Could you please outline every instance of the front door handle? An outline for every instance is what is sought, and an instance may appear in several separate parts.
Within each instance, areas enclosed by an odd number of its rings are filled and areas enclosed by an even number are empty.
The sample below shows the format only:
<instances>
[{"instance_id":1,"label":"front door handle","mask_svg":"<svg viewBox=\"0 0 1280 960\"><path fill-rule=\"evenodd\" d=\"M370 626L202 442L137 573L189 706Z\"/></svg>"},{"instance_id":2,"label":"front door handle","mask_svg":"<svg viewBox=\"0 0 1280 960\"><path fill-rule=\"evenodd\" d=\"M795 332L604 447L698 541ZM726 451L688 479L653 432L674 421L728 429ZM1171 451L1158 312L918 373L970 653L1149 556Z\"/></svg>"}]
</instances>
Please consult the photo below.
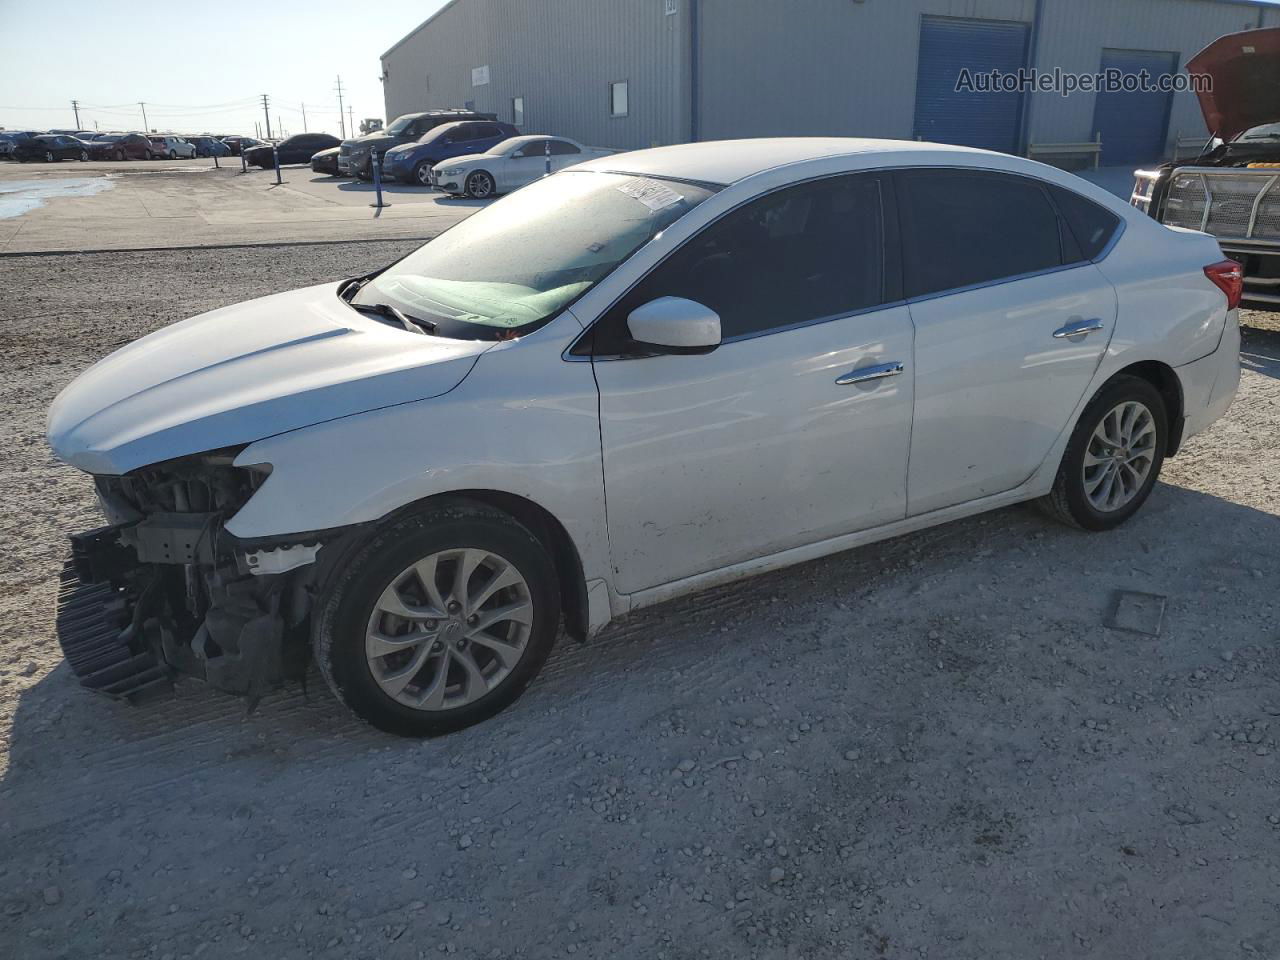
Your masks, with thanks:
<instances>
[{"instance_id":1,"label":"front door handle","mask_svg":"<svg viewBox=\"0 0 1280 960\"><path fill-rule=\"evenodd\" d=\"M1104 323L1099 319L1073 321L1052 332L1055 339L1067 339L1079 336L1084 336L1092 332L1101 331L1104 327Z\"/></svg>"},{"instance_id":2,"label":"front door handle","mask_svg":"<svg viewBox=\"0 0 1280 960\"><path fill-rule=\"evenodd\" d=\"M892 362L879 365L856 369L840 377L835 381L837 385L849 385L882 379L899 375L904 372L904 365L900 362Z\"/></svg>"}]
</instances>

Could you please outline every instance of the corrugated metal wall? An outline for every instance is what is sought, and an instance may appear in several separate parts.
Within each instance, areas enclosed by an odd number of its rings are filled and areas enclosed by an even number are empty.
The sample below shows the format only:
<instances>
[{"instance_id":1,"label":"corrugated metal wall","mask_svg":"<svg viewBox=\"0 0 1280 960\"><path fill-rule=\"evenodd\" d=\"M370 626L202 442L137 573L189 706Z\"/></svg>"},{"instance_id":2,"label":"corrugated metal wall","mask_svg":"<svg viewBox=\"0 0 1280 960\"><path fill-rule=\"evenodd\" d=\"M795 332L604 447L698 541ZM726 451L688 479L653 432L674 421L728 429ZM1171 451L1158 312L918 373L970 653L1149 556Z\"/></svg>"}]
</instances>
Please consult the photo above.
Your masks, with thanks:
<instances>
[{"instance_id":1,"label":"corrugated metal wall","mask_svg":"<svg viewBox=\"0 0 1280 960\"><path fill-rule=\"evenodd\" d=\"M635 148L687 140L689 102L685 77L686 8L682 1L674 15L666 15L664 0L459 0L384 56L386 118L433 107L460 106L474 100L475 109L497 113L500 120L512 121L512 97L525 98L524 132L560 133L597 146ZM609 83L627 81L630 113L620 119L609 116ZM489 84L472 86L473 68L489 67Z\"/></svg>"},{"instance_id":2,"label":"corrugated metal wall","mask_svg":"<svg viewBox=\"0 0 1280 960\"><path fill-rule=\"evenodd\" d=\"M461 106L469 101L510 121L512 97L525 97L525 131L561 133L594 144L624 149L688 140L694 125L692 73L697 79L696 125L699 139L816 134L910 138L913 132L922 15L1033 22L1037 0L667 0L458 0L384 56L387 117L436 106ZM1216 0L1042 0L1036 64L1092 74L1100 68L1103 48L1177 51L1180 64L1218 35L1260 25L1280 26L1280 10ZM1048 93L1030 96L1028 139L1040 142L1084 141L1093 135L1095 96L1081 92L1067 98ZM1204 133L1194 94L1175 95L1168 138ZM609 117L608 84L618 79L629 82L630 115L624 118ZM689 53L694 6L700 8L696 71ZM490 83L472 87L472 69L488 65Z\"/></svg>"},{"instance_id":3,"label":"corrugated metal wall","mask_svg":"<svg viewBox=\"0 0 1280 960\"><path fill-rule=\"evenodd\" d=\"M1035 0L865 0L793 0L784 4L758 0L701 0L700 134L702 139L814 134L912 138L921 15L930 15L1032 21Z\"/></svg>"},{"instance_id":4,"label":"corrugated metal wall","mask_svg":"<svg viewBox=\"0 0 1280 960\"><path fill-rule=\"evenodd\" d=\"M1261 25L1280 26L1280 10L1205 0L1045 0L1038 57L1041 68L1059 66L1065 71L1091 73L1100 69L1103 48L1178 52L1180 71L1189 58L1218 36ZM1065 99L1055 94L1037 94L1031 104L1031 136L1036 141L1067 142L1090 140L1094 134L1095 98L1092 94L1077 94ZM1207 135L1195 95L1188 92L1174 95L1168 137Z\"/></svg>"}]
</instances>

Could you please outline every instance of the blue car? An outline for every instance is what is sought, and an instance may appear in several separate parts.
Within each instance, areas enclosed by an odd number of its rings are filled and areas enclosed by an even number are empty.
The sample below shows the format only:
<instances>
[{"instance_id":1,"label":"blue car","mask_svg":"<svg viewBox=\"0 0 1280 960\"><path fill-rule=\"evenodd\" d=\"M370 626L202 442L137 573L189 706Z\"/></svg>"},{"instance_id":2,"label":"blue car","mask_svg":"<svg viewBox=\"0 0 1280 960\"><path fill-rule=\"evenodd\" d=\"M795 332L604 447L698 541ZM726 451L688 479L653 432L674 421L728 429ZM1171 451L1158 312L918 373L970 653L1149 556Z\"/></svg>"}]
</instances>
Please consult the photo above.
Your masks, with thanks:
<instances>
[{"instance_id":1,"label":"blue car","mask_svg":"<svg viewBox=\"0 0 1280 960\"><path fill-rule=\"evenodd\" d=\"M196 146L196 157L227 157L231 155L231 148L226 144L211 136L194 136L186 138L188 142Z\"/></svg>"},{"instance_id":2,"label":"blue car","mask_svg":"<svg viewBox=\"0 0 1280 960\"><path fill-rule=\"evenodd\" d=\"M520 134L511 124L493 121L457 121L432 128L418 141L393 147L384 153L382 175L386 179L424 186L431 186L431 169L437 163L455 157L485 152L502 141Z\"/></svg>"}]
</instances>

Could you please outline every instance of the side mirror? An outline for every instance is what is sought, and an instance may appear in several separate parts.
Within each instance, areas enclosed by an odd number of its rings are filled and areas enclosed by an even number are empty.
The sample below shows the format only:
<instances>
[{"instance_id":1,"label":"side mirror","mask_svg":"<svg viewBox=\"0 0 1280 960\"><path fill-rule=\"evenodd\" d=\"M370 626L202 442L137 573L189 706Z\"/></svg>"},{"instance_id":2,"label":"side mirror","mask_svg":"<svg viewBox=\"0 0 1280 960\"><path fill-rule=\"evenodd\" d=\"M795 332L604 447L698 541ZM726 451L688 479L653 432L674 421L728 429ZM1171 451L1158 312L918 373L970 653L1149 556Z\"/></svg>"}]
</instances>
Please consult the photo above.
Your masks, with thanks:
<instances>
[{"instance_id":1,"label":"side mirror","mask_svg":"<svg viewBox=\"0 0 1280 960\"><path fill-rule=\"evenodd\" d=\"M659 348L661 352L675 354L701 354L711 352L721 344L721 322L717 313L704 305L691 300L675 297L662 297L637 308L629 314L627 323L631 338L643 345Z\"/></svg>"}]
</instances>

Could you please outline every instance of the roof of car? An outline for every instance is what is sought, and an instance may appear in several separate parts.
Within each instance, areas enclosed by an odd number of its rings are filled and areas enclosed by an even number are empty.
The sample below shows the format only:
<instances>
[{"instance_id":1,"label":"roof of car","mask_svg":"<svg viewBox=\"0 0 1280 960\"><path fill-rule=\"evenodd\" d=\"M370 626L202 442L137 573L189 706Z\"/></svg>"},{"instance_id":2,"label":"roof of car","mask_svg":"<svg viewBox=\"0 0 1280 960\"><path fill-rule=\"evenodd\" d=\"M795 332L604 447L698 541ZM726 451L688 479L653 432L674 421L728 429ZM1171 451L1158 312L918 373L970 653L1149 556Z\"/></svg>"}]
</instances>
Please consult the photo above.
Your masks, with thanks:
<instances>
[{"instance_id":1,"label":"roof of car","mask_svg":"<svg viewBox=\"0 0 1280 960\"><path fill-rule=\"evenodd\" d=\"M961 155L996 157L1001 155L971 148L923 142L857 138L770 138L701 142L660 147L625 153L587 162L577 169L609 170L726 185L767 170L803 162L845 156L916 153L936 158L940 152Z\"/></svg>"}]
</instances>

